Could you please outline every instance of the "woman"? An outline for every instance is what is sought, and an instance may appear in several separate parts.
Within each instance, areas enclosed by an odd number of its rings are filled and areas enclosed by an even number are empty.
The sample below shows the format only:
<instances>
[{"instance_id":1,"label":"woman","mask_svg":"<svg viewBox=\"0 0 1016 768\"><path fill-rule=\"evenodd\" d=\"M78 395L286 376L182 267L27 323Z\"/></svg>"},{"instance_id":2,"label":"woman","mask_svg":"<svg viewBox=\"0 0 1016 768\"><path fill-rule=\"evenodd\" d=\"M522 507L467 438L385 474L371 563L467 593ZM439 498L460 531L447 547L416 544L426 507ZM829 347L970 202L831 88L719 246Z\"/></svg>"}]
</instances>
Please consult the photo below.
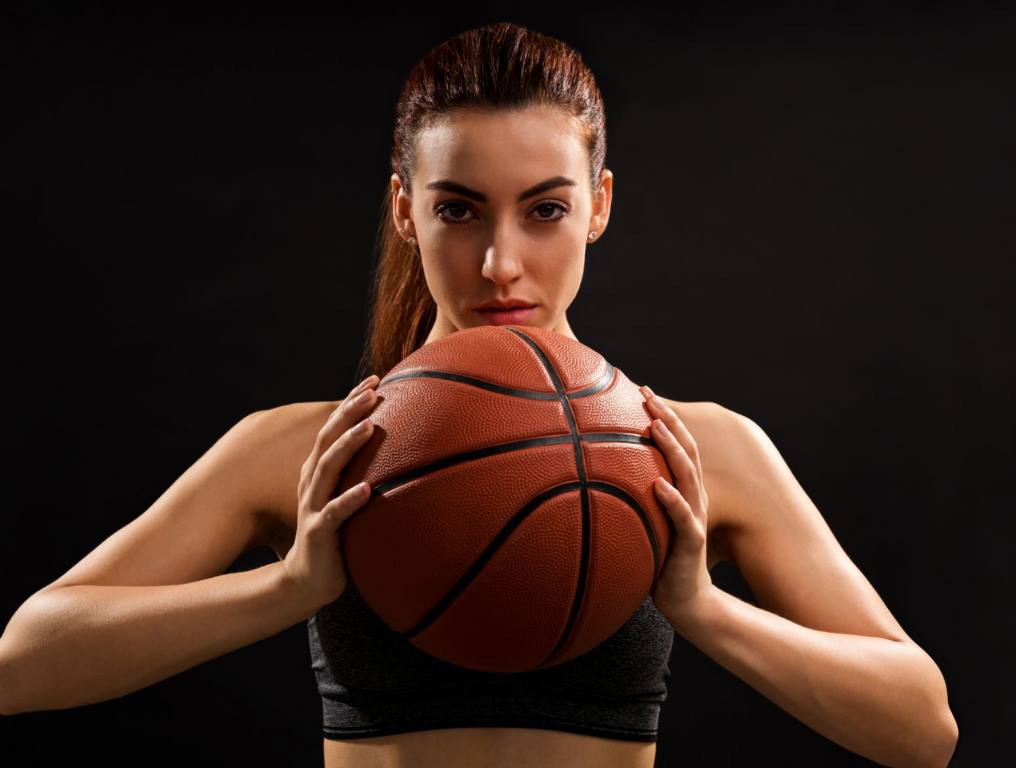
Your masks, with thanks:
<instances>
[{"instance_id":1,"label":"woman","mask_svg":"<svg viewBox=\"0 0 1016 768\"><path fill-rule=\"evenodd\" d=\"M308 619L314 668L324 705L325 766L652 766L671 641L675 631L801 721L845 747L885 765L946 765L958 735L939 668L905 633L868 582L853 565L764 432L753 421L713 403L669 401L642 387L656 440L678 485L658 479L655 489L677 532L654 591L623 630L581 658L532 675L490 676L445 664L400 641L365 608L347 574L337 542L341 524L370 499L370 487L330 498L344 467L370 437L380 375L372 372L341 402L297 403L250 414L228 431L146 511L18 609L0 640L0 705L4 714L69 707L116 698ZM604 232L609 218L613 175L605 167L605 114L600 92L578 54L559 41L511 24L497 24L460 34L432 51L413 69L399 100L368 351L362 363L375 372L387 371L408 353L458 329L494 322L541 326L576 339L565 315L581 284L586 247ZM749 605L713 586L708 569L721 558L734 561L763 607ZM242 552L264 544L274 547L280 561L242 573L222 573ZM524 312L499 314L483 307L491 302L529 304Z\"/></svg>"}]
</instances>

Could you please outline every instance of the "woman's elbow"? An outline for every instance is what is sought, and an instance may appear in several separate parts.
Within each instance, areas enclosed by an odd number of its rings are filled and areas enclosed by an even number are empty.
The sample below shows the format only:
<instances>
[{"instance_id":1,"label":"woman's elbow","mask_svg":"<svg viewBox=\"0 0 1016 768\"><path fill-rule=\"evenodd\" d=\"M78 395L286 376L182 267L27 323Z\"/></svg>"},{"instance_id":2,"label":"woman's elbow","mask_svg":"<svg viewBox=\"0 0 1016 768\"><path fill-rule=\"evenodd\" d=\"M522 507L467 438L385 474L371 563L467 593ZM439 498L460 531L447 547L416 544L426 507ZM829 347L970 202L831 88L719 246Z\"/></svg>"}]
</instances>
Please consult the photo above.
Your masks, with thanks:
<instances>
[{"instance_id":1,"label":"woman's elbow","mask_svg":"<svg viewBox=\"0 0 1016 768\"><path fill-rule=\"evenodd\" d=\"M950 764L954 755L958 741L959 732L958 725L952 712L947 706L943 715L944 722L942 728L944 743L942 751L936 764L944 768Z\"/></svg>"},{"instance_id":2,"label":"woman's elbow","mask_svg":"<svg viewBox=\"0 0 1016 768\"><path fill-rule=\"evenodd\" d=\"M926 733L920 745L919 749L906 764L915 768L948 768L955 752L958 740L958 726L952 713L947 707L938 720L938 724L933 731Z\"/></svg>"},{"instance_id":3,"label":"woman's elbow","mask_svg":"<svg viewBox=\"0 0 1016 768\"><path fill-rule=\"evenodd\" d=\"M13 662L10 654L4 643L0 642L0 715L6 716L18 713L14 706L15 687L14 682Z\"/></svg>"}]
</instances>

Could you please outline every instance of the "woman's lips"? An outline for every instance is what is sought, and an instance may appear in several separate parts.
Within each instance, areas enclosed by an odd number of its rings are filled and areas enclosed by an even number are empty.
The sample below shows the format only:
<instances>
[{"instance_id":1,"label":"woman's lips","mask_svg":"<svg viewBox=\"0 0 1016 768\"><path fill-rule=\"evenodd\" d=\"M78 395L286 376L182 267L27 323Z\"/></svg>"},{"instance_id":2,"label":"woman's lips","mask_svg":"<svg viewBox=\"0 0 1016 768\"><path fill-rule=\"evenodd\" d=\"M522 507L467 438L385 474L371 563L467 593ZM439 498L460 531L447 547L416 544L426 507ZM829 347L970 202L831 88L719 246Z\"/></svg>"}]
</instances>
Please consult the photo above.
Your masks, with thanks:
<instances>
[{"instance_id":1,"label":"woman's lips","mask_svg":"<svg viewBox=\"0 0 1016 768\"><path fill-rule=\"evenodd\" d=\"M538 305L528 307L520 307L507 310L476 310L480 315L486 319L489 323L497 325L518 324L525 324L535 310Z\"/></svg>"}]
</instances>

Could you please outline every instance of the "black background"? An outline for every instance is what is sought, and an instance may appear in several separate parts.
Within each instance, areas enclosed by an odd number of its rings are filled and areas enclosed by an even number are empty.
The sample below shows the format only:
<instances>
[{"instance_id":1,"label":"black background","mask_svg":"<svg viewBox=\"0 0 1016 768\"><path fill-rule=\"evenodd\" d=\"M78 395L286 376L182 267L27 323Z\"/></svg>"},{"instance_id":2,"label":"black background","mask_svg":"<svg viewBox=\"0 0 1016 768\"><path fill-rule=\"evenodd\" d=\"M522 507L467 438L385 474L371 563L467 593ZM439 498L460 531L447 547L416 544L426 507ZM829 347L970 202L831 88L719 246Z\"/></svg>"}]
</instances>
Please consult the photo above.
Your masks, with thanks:
<instances>
[{"instance_id":1,"label":"black background","mask_svg":"<svg viewBox=\"0 0 1016 768\"><path fill-rule=\"evenodd\" d=\"M568 314L575 334L637 381L674 400L712 400L752 418L766 430L843 545L909 634L942 668L962 737L954 765L981 765L1003 753L1003 725L1013 722L1007 649L1012 628L1009 523L1014 431L1011 314L1013 243L1013 18L998 5L916 4L875 9L852 2L771 9L679 4L664 15L545 4L479 13L459 3L333 15L228 13L7 10L3 29L6 408L9 444L0 620L146 508L235 421L251 411L290 402L341 398L353 384L367 318L366 298L398 89L417 59L448 36L486 22L509 19L576 46L598 78L608 113L608 165L616 174L609 230L588 252L584 285ZM0 718L0 742L18 764L321 764L320 710L303 624L122 698L84 707ZM812 731L677 636L656 765L738 765L767 755L786 765L871 764ZM752 595L730 562L713 570L715 583L747 600ZM245 570L274 560L268 549L246 554L229 570Z\"/></svg>"}]
</instances>

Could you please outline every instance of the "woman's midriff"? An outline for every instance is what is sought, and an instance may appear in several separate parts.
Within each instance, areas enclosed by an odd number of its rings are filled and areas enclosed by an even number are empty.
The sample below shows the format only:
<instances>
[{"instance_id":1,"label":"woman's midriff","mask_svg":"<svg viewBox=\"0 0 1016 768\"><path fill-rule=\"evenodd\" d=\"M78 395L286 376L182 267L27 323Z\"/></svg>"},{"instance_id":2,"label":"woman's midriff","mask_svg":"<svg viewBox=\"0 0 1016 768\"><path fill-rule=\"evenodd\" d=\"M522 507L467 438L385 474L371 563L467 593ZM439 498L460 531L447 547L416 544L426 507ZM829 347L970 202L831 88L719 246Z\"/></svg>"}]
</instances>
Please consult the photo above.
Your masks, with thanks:
<instances>
[{"instance_id":1,"label":"woman's midriff","mask_svg":"<svg viewBox=\"0 0 1016 768\"><path fill-rule=\"evenodd\" d=\"M541 768L548 766L559 768L653 768L657 743L631 741L545 729L493 727L462 727L427 730L375 737L346 740L324 739L324 767L330 768Z\"/></svg>"}]
</instances>

